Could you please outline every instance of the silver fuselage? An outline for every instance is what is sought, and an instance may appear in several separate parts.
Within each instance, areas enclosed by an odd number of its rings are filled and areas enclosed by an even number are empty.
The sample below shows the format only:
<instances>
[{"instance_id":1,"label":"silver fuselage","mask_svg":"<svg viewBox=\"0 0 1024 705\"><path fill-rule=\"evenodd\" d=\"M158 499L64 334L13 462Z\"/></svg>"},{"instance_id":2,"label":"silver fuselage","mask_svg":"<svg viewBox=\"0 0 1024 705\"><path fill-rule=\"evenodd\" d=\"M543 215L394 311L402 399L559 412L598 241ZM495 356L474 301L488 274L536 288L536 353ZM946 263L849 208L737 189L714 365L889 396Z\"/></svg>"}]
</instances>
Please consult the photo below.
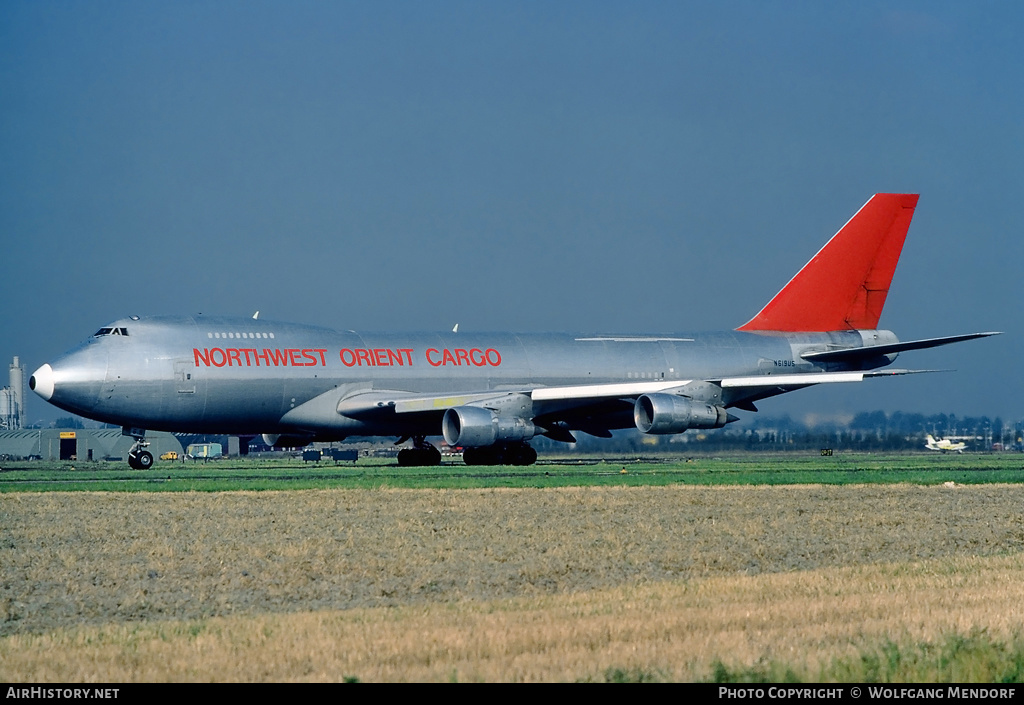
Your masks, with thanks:
<instances>
[{"instance_id":1,"label":"silver fuselage","mask_svg":"<svg viewBox=\"0 0 1024 705\"><path fill-rule=\"evenodd\" d=\"M634 336L490 333L402 334L341 332L321 327L239 318L195 316L122 319L53 362L49 401L63 409L103 422L162 431L234 434L308 433L324 439L358 435L440 435L440 412L359 414L345 415L338 406L343 400L377 390L434 395L497 393L611 384L642 385L646 382L690 382L745 376L806 375L808 385L821 373L879 367L892 361L896 355L879 356L854 363L811 363L801 353L893 343L897 338L889 331L767 334L730 331ZM633 425L628 407L612 408L604 399L589 409L575 407L565 418L610 428L624 428ZM726 390L720 404L731 407L800 387L789 384L784 388L763 387ZM559 400L537 402L530 415L559 416Z\"/></svg>"}]
</instances>

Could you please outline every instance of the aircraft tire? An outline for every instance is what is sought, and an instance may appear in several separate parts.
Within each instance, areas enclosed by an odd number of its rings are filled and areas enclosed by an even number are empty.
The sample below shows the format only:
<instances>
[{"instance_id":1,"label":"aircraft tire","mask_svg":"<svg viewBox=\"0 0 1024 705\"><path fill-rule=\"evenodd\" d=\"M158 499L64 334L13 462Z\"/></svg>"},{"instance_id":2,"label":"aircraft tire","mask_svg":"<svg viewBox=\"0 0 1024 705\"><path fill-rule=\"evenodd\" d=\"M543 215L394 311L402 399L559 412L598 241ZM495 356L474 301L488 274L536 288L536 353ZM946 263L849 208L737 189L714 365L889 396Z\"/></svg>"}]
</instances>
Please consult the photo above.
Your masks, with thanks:
<instances>
[{"instance_id":1,"label":"aircraft tire","mask_svg":"<svg viewBox=\"0 0 1024 705\"><path fill-rule=\"evenodd\" d=\"M135 454L129 454L128 458L129 466L134 469L139 470L147 470L151 468L154 462L152 454L147 451L141 451Z\"/></svg>"},{"instance_id":2,"label":"aircraft tire","mask_svg":"<svg viewBox=\"0 0 1024 705\"><path fill-rule=\"evenodd\" d=\"M478 466L495 465L492 449L487 446L482 448L466 448L463 453L463 460L466 465L471 466Z\"/></svg>"},{"instance_id":3,"label":"aircraft tire","mask_svg":"<svg viewBox=\"0 0 1024 705\"><path fill-rule=\"evenodd\" d=\"M527 444L517 448L514 455L513 464L521 466L528 466L534 464L537 459L537 451Z\"/></svg>"},{"instance_id":4,"label":"aircraft tire","mask_svg":"<svg viewBox=\"0 0 1024 705\"><path fill-rule=\"evenodd\" d=\"M397 458L398 466L409 467L413 467L436 466L441 464L441 455L440 451L433 447L428 448L409 448L399 451Z\"/></svg>"},{"instance_id":5,"label":"aircraft tire","mask_svg":"<svg viewBox=\"0 0 1024 705\"><path fill-rule=\"evenodd\" d=\"M472 466L492 466L503 465L526 466L534 464L537 459L537 451L527 444L509 444L465 449L463 456L464 464Z\"/></svg>"}]
</instances>

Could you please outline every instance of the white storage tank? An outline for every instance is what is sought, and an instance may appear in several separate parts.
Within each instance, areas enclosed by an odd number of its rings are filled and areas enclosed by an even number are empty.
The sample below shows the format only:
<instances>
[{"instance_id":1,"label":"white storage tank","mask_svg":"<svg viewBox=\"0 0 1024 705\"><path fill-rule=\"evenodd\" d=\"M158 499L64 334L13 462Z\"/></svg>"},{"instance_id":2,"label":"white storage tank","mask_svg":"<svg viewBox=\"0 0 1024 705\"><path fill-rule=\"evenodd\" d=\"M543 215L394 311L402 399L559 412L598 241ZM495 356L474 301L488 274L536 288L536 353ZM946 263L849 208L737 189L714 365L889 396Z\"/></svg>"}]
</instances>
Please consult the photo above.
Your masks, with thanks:
<instances>
[{"instance_id":1,"label":"white storage tank","mask_svg":"<svg viewBox=\"0 0 1024 705\"><path fill-rule=\"evenodd\" d=\"M14 392L11 388L5 387L0 390L0 428L7 430L16 430L16 401Z\"/></svg>"},{"instance_id":2,"label":"white storage tank","mask_svg":"<svg viewBox=\"0 0 1024 705\"><path fill-rule=\"evenodd\" d=\"M11 400L10 414L12 419L11 424L8 428L12 430L21 429L24 412L25 389L24 384L24 371L20 364L20 360L18 356L14 356L9 372Z\"/></svg>"}]
</instances>

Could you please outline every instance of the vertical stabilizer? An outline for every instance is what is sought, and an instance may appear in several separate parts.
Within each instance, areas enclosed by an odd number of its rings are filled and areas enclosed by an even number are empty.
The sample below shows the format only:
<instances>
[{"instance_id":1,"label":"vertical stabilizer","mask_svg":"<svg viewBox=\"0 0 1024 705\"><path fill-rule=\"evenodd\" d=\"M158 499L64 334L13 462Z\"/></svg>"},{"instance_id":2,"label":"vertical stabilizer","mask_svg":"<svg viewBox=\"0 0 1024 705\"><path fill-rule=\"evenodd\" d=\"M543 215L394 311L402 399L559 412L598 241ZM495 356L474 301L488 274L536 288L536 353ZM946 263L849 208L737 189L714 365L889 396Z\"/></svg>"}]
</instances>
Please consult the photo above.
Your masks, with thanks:
<instances>
[{"instance_id":1,"label":"vertical stabilizer","mask_svg":"<svg viewBox=\"0 0 1024 705\"><path fill-rule=\"evenodd\" d=\"M802 332L876 328L919 196L915 194L875 194L845 225L790 281L754 318L736 330Z\"/></svg>"}]
</instances>

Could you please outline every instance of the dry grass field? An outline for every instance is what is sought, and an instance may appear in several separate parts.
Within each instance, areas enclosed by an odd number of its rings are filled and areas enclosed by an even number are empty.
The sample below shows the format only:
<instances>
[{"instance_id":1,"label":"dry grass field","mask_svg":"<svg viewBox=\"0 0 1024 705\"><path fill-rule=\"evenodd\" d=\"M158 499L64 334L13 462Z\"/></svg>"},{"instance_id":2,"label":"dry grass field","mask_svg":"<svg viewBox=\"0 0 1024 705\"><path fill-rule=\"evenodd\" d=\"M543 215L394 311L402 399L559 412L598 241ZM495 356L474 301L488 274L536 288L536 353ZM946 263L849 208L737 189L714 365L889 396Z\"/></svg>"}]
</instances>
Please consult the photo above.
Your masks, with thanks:
<instances>
[{"instance_id":1,"label":"dry grass field","mask_svg":"<svg viewBox=\"0 0 1024 705\"><path fill-rule=\"evenodd\" d=\"M1024 486L891 486L673 487L450 490L341 490L213 494L30 493L0 495L0 679L11 681L358 680L692 680L712 677L716 668L736 669L816 680L845 672L857 681L875 660L887 669L880 677L915 679L909 664L932 658L931 647L1018 644L1024 629ZM992 670L946 674L958 680L988 680Z\"/></svg>"}]
</instances>

